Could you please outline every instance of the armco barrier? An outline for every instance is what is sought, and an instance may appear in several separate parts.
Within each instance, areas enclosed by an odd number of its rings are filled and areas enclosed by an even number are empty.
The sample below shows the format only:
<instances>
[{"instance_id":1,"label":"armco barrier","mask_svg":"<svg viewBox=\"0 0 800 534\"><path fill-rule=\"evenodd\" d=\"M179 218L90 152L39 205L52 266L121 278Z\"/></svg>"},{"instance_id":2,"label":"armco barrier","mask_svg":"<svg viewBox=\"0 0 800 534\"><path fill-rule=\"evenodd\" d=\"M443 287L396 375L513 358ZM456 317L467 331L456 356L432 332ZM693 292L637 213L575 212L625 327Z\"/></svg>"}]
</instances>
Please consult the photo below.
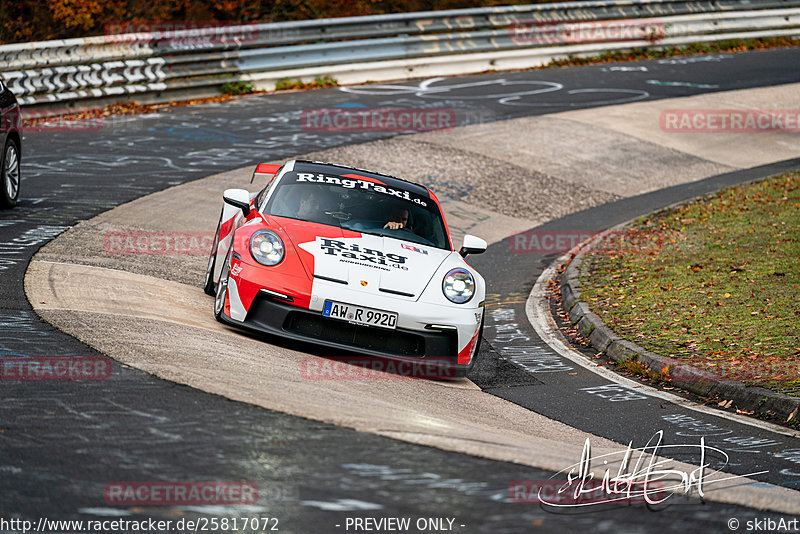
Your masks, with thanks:
<instances>
[{"instance_id":1,"label":"armco barrier","mask_svg":"<svg viewBox=\"0 0 800 534\"><path fill-rule=\"evenodd\" d=\"M668 0L611 0L440 11L235 26L231 25L138 33L109 33L103 36L0 46L0 75L24 106L70 106L81 101L126 99L163 100L179 91L185 95L215 92L225 82L247 81L262 89L272 89L280 77L332 76L349 83L423 76L433 72L452 74L536 66L557 57L576 56L643 46L666 46L740 38L800 36L800 0L730 0L708 1Z\"/></svg>"}]
</instances>

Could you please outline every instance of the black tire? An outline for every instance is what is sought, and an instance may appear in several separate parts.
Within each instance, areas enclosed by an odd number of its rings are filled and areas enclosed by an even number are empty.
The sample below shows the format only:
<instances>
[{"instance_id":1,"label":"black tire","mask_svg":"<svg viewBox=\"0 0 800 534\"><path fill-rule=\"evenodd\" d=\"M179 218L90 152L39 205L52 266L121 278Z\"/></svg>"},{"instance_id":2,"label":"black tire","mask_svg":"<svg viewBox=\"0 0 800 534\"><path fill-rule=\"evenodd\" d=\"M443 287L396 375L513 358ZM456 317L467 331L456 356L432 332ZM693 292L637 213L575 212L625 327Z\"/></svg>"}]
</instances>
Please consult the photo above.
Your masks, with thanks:
<instances>
[{"instance_id":1,"label":"black tire","mask_svg":"<svg viewBox=\"0 0 800 534\"><path fill-rule=\"evenodd\" d=\"M12 208L16 205L19 198L21 181L20 166L20 155L19 148L14 140L8 138L0 158L0 208Z\"/></svg>"},{"instance_id":2,"label":"black tire","mask_svg":"<svg viewBox=\"0 0 800 534\"><path fill-rule=\"evenodd\" d=\"M478 338L474 351L474 355L471 361L470 366L471 364L470 370L474 364L474 363L477 358L480 351L481 344L483 337L483 333L485 320L485 316L486 312L484 310L479 331Z\"/></svg>"},{"instance_id":3,"label":"black tire","mask_svg":"<svg viewBox=\"0 0 800 534\"><path fill-rule=\"evenodd\" d=\"M229 275L232 251L232 244L231 247L227 253L215 294L214 312L215 318L222 323L221 315L224 307L224 303L227 293L228 275Z\"/></svg>"},{"instance_id":4,"label":"black tire","mask_svg":"<svg viewBox=\"0 0 800 534\"><path fill-rule=\"evenodd\" d=\"M207 267L204 286L204 291L207 295L214 296L216 295L216 285L213 280L213 274L215 269L216 257L216 253L219 243L222 218L222 213L221 215L217 227L215 236Z\"/></svg>"}]
</instances>

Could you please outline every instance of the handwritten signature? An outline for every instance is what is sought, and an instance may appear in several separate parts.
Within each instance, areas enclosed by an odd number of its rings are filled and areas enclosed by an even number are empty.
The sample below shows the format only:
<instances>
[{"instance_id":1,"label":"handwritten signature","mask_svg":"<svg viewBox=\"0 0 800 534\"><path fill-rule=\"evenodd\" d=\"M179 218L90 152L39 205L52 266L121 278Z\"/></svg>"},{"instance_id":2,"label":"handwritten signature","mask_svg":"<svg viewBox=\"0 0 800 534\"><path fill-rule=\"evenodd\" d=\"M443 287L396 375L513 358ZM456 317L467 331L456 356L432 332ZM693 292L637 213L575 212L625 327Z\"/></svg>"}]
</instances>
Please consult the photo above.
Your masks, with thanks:
<instances>
[{"instance_id":1,"label":"handwritten signature","mask_svg":"<svg viewBox=\"0 0 800 534\"><path fill-rule=\"evenodd\" d=\"M567 472L567 481L549 495L544 495L541 486L538 491L538 501L544 504L557 507L577 507L619 502L641 501L652 505L659 504L678 493L687 495L694 491L702 498L708 485L769 472L764 471L707 480L709 464L707 460L709 455L720 455L723 468L728 462L729 457L723 450L707 446L702 436L699 444L662 445L664 431L657 431L645 446L634 449L631 441L624 452L616 452L592 457L590 439L586 439L579 462L559 472L555 476ZM670 449L699 450L699 465L689 472L669 467L670 459L656 459L659 449ZM611 469L606 468L600 479L592 469L592 462L603 461L604 466L618 459L622 455L616 474L612 476ZM711 469L713 474L719 469Z\"/></svg>"}]
</instances>

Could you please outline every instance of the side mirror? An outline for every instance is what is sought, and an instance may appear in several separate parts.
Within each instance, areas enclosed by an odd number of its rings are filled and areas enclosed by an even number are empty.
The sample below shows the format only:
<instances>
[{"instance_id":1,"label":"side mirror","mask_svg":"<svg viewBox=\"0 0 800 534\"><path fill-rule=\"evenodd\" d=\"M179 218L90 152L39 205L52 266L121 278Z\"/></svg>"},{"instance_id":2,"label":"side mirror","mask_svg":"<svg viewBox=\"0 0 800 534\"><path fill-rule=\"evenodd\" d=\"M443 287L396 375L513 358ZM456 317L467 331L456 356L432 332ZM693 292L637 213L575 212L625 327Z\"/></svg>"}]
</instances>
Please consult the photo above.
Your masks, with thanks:
<instances>
[{"instance_id":1,"label":"side mirror","mask_svg":"<svg viewBox=\"0 0 800 534\"><path fill-rule=\"evenodd\" d=\"M250 196L249 192L243 189L229 189L224 191L223 196L224 202L230 205L241 209L245 217L250 213Z\"/></svg>"},{"instance_id":2,"label":"side mirror","mask_svg":"<svg viewBox=\"0 0 800 534\"><path fill-rule=\"evenodd\" d=\"M468 234L464 236L463 245L459 251L459 253L462 257L466 257L469 254L479 254L485 252L487 248L487 244L485 240Z\"/></svg>"}]
</instances>

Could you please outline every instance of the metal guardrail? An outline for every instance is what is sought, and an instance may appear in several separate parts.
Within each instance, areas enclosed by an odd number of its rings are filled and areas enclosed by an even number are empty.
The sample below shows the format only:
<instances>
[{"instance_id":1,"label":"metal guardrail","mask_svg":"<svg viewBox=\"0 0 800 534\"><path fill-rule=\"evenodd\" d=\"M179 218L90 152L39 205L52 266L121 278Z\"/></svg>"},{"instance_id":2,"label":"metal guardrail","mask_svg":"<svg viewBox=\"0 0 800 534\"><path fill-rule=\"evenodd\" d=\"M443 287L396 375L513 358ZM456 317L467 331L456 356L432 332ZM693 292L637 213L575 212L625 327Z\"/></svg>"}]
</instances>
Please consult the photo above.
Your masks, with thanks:
<instances>
[{"instance_id":1,"label":"metal guardrail","mask_svg":"<svg viewBox=\"0 0 800 534\"><path fill-rule=\"evenodd\" d=\"M691 42L767 36L800 36L800 0L608 0L469 9L180 30L116 34L87 38L0 46L0 75L24 105L63 104L88 99L110 99L140 94L153 98L172 91L215 90L227 81L252 81L260 88L270 88L282 76L350 73L350 81L383 78L399 78L427 63L442 65L444 60L464 72L519 67L528 59L531 67L550 58L645 46L669 46Z\"/></svg>"}]
</instances>

